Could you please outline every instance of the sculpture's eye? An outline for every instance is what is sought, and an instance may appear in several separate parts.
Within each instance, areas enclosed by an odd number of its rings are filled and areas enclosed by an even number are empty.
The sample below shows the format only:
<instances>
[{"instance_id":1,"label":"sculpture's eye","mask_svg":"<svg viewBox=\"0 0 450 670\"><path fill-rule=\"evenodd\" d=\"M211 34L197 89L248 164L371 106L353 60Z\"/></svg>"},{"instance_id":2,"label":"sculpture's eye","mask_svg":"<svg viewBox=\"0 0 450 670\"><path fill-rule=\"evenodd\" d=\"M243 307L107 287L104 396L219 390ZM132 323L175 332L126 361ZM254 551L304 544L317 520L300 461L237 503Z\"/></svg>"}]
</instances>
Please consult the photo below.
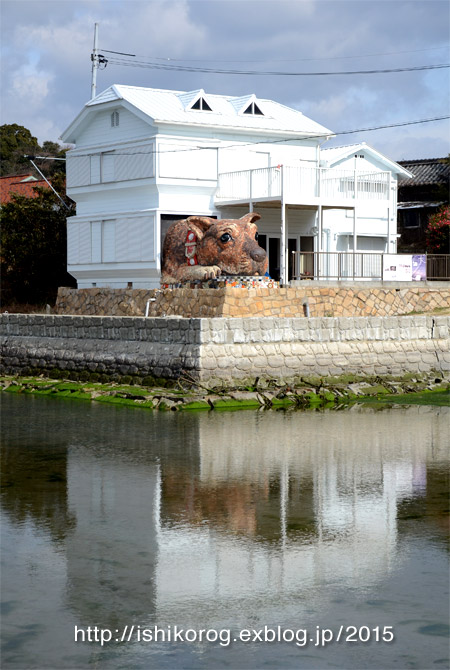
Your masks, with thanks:
<instances>
[{"instance_id":1,"label":"sculpture's eye","mask_svg":"<svg viewBox=\"0 0 450 670\"><path fill-rule=\"evenodd\" d=\"M259 236L257 231L255 234L255 240L258 241Z\"/></svg>"},{"instance_id":2,"label":"sculpture's eye","mask_svg":"<svg viewBox=\"0 0 450 670\"><path fill-rule=\"evenodd\" d=\"M220 241L224 243L228 242L228 241L232 240L232 236L228 233L224 233L220 238Z\"/></svg>"}]
</instances>

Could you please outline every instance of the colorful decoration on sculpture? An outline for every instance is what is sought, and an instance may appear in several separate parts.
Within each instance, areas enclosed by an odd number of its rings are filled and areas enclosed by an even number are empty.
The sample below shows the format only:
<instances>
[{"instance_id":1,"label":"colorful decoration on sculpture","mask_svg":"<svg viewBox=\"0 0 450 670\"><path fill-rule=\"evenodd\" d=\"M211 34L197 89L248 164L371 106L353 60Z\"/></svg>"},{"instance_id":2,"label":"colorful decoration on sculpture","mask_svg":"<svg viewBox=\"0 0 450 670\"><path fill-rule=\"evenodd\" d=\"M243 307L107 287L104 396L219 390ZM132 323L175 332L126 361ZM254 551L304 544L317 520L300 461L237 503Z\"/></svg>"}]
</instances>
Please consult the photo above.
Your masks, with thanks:
<instances>
[{"instance_id":1,"label":"colorful decoration on sculpture","mask_svg":"<svg viewBox=\"0 0 450 670\"><path fill-rule=\"evenodd\" d=\"M188 232L185 244L185 255L187 259L188 266L198 265L198 261L196 256L197 240L195 233L192 231L188 231Z\"/></svg>"},{"instance_id":2,"label":"colorful decoration on sculpture","mask_svg":"<svg viewBox=\"0 0 450 670\"><path fill-rule=\"evenodd\" d=\"M258 243L258 230L255 224L260 218L259 214L251 212L239 219L228 219L218 220L208 217L193 216L173 223L169 228L163 244L161 286L166 287L186 287L201 284L206 288L205 283L213 283L215 287L229 285L249 288L260 284L268 285L272 280L265 276L268 265L267 253Z\"/></svg>"},{"instance_id":3,"label":"colorful decoration on sculpture","mask_svg":"<svg viewBox=\"0 0 450 670\"><path fill-rule=\"evenodd\" d=\"M162 288L221 288L227 287L240 288L278 288L280 283L267 276L229 275L223 275L216 279L202 280L193 280L184 282L170 283L162 284Z\"/></svg>"}]
</instances>

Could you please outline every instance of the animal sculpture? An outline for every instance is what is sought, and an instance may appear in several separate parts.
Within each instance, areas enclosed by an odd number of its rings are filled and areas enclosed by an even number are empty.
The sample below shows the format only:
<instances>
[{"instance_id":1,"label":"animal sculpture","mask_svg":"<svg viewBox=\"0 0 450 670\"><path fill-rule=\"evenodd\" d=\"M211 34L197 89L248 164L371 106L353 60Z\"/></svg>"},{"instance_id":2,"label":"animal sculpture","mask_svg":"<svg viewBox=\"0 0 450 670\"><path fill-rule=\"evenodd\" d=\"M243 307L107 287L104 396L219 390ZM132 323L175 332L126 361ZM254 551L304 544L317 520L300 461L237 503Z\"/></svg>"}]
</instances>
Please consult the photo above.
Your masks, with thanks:
<instances>
[{"instance_id":1,"label":"animal sculpture","mask_svg":"<svg viewBox=\"0 0 450 670\"><path fill-rule=\"evenodd\" d=\"M258 243L258 230L255 222L261 218L259 214L251 212L239 219L227 219L217 220L209 217L193 216L173 223L168 229L163 246L161 284L183 283L192 280L202 280L213 279L223 275L263 275L267 272L268 262L266 252Z\"/></svg>"}]
</instances>

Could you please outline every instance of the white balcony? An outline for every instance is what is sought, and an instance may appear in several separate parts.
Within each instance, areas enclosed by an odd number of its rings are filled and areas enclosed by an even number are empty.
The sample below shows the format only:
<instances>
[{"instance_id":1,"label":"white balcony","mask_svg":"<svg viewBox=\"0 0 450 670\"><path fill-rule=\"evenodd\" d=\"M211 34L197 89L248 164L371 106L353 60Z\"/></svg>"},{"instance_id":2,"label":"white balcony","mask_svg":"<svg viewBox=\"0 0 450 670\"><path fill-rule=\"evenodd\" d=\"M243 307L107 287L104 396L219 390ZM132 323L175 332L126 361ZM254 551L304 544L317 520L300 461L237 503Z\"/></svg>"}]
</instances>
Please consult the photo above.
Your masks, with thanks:
<instances>
[{"instance_id":1,"label":"white balcony","mask_svg":"<svg viewBox=\"0 0 450 670\"><path fill-rule=\"evenodd\" d=\"M286 204L305 205L348 206L357 201L388 201L390 194L390 172L360 172L328 168L298 167L280 166L224 173L218 175L218 189L215 197L216 205L269 201L282 201Z\"/></svg>"}]
</instances>

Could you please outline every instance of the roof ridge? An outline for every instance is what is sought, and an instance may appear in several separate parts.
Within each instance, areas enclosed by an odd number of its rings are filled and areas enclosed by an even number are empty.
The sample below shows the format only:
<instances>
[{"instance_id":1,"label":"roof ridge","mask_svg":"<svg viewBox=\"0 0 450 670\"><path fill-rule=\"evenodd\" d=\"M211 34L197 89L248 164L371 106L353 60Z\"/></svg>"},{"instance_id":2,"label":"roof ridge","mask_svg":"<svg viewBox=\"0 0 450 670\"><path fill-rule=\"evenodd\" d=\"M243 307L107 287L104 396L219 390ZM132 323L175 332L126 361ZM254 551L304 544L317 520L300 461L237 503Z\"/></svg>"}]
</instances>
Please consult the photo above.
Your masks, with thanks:
<instances>
[{"instance_id":1,"label":"roof ridge","mask_svg":"<svg viewBox=\"0 0 450 670\"><path fill-rule=\"evenodd\" d=\"M368 146L366 142L356 142L358 143L353 143L344 145L340 145L333 147L325 147L320 150L325 151L331 150L346 149L352 147L360 146L364 145Z\"/></svg>"},{"instance_id":2,"label":"roof ridge","mask_svg":"<svg viewBox=\"0 0 450 670\"><path fill-rule=\"evenodd\" d=\"M442 158L438 158L416 159L404 159L396 161L400 164L409 163L436 163L440 162L444 160L448 160L448 157L440 157ZM447 163L443 163L444 165Z\"/></svg>"}]
</instances>

